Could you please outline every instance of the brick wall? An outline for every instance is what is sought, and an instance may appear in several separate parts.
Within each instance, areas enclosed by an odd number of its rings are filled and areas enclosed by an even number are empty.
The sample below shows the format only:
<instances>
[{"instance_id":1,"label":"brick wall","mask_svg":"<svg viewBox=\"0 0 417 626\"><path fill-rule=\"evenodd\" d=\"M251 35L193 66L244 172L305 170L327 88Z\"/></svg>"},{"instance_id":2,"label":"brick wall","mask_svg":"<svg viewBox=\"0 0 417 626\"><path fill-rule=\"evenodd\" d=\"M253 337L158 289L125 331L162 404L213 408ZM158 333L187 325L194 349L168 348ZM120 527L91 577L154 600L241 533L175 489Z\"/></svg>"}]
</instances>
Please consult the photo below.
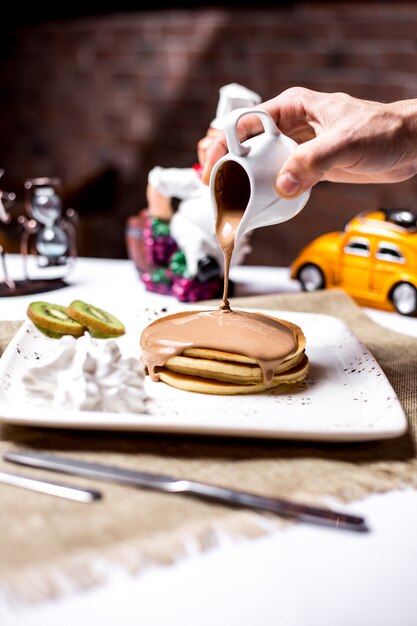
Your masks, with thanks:
<instances>
[{"instance_id":1,"label":"brick wall","mask_svg":"<svg viewBox=\"0 0 417 626\"><path fill-rule=\"evenodd\" d=\"M80 253L86 256L125 257L124 230L126 218L144 207L147 172L155 165L184 167L196 160L196 144L214 115L220 85L236 81L269 98L293 84L326 91L343 90L360 97L388 101L417 95L417 3L393 2L294 2L277 9L220 7L189 9L143 10L24 24L2 27L0 73L0 113L3 127L0 149L0 166L7 171L2 181L19 194L25 178L50 175L62 177L67 202L78 209L81 218ZM356 211L382 205L415 207L417 200L417 179L394 185L337 185L323 182L314 189L307 207L289 223L258 230L252 238L253 250L248 263L287 264L301 246L320 233L341 228Z\"/></svg>"}]
</instances>

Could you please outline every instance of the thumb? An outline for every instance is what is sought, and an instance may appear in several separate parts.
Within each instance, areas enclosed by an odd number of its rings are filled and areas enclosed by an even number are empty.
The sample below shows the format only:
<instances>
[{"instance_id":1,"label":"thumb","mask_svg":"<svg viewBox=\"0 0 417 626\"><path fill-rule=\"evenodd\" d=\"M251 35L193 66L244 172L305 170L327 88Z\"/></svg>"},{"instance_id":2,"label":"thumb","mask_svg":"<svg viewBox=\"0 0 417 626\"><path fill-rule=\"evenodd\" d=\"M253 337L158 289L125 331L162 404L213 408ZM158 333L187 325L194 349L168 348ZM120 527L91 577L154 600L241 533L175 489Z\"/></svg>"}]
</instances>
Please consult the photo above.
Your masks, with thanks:
<instances>
[{"instance_id":1,"label":"thumb","mask_svg":"<svg viewBox=\"0 0 417 626\"><path fill-rule=\"evenodd\" d=\"M223 156L228 153L228 149L224 133L221 133L218 138L214 139L206 149L201 179L203 183L207 185L209 184L211 172L216 162Z\"/></svg>"},{"instance_id":2,"label":"thumb","mask_svg":"<svg viewBox=\"0 0 417 626\"><path fill-rule=\"evenodd\" d=\"M283 165L278 175L276 182L276 189L278 194L284 197L296 197L310 188L323 179L324 173L336 165L340 167L344 165L342 152L343 148L340 143L340 137L332 136L332 133L323 133L323 134L300 145L296 149L287 159Z\"/></svg>"}]
</instances>

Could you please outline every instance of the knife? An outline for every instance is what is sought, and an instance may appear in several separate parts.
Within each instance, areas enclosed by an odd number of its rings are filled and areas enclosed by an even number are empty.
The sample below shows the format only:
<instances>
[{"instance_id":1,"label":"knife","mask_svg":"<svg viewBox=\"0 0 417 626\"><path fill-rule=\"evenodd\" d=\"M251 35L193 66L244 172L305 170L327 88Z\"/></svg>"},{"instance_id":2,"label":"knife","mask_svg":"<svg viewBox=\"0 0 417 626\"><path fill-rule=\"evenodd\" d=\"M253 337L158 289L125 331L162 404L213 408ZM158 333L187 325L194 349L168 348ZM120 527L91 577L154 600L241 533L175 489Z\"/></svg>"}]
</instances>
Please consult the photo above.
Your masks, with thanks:
<instances>
[{"instance_id":1,"label":"knife","mask_svg":"<svg viewBox=\"0 0 417 626\"><path fill-rule=\"evenodd\" d=\"M0 471L0 483L27 489L41 493L68 499L84 503L89 503L101 498L101 493L96 490L81 487L43 479L39 479Z\"/></svg>"},{"instance_id":2,"label":"knife","mask_svg":"<svg viewBox=\"0 0 417 626\"><path fill-rule=\"evenodd\" d=\"M12 452L3 453L3 459L17 464L45 469L57 472L114 482L120 484L171 493L180 493L213 501L225 503L231 506L242 507L270 512L303 522L316 523L343 529L359 531L368 531L363 517L335 511L330 509L302 504L286 500L267 497L247 492L222 487L207 483L175 478L170 476L140 471L135 471L113 466L94 463L61 457L44 453L30 452Z\"/></svg>"}]
</instances>

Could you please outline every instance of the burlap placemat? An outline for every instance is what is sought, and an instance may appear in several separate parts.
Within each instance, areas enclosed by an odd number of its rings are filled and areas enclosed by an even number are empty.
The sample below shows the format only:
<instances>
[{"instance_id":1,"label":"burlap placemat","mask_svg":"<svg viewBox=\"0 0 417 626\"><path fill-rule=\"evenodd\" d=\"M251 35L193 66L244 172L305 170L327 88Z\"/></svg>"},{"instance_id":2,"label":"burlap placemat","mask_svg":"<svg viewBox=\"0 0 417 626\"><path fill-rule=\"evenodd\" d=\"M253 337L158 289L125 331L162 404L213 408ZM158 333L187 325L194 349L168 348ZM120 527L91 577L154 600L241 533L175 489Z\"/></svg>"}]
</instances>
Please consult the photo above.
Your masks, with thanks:
<instances>
[{"instance_id":1,"label":"burlap placemat","mask_svg":"<svg viewBox=\"0 0 417 626\"><path fill-rule=\"evenodd\" d=\"M409 432L404 437L383 441L345 444L226 439L24 428L3 425L0 432L0 454L6 450L25 448L45 450L79 458L211 482L277 497L286 497L315 504L328 495L346 501L408 485L417 485L416 438L416 404L417 340L381 327L370 320L349 297L337 290L320 293L253 297L232 300L232 306L326 313L341 318L371 351L386 373L397 393L409 419ZM99 487L105 493L102 500L89 506L1 485L0 535L1 539L0 574L0 589L6 598L37 602L54 597L71 589L87 588L107 579L111 564L135 574L151 563L169 563L185 555L190 548L204 550L216 544L219 533L246 538L273 531L285 522L274 515L232 509L177 495L169 495L63 476L64 481ZM19 326L17 322L0 322L0 351L5 346ZM29 473L27 469L18 469L0 460L0 469ZM38 470L28 470L33 474L51 476Z\"/></svg>"}]
</instances>

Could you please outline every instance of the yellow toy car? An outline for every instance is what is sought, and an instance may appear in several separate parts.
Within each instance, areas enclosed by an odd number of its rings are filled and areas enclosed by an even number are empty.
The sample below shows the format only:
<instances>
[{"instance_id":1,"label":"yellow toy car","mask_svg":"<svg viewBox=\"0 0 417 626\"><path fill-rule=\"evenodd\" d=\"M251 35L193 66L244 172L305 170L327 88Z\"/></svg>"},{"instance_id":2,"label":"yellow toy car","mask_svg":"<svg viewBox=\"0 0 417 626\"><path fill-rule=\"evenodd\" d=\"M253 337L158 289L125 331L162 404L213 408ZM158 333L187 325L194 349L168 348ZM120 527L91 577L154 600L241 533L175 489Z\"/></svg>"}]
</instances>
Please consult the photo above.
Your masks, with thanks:
<instances>
[{"instance_id":1,"label":"yellow toy car","mask_svg":"<svg viewBox=\"0 0 417 626\"><path fill-rule=\"evenodd\" d=\"M290 267L291 278L298 280L304 291L313 291L326 288L338 287L350 294L360 305L394 311L404 315L415 315L417 311L417 213L401 209L379 209L360 213L349 221L343 232L331 232L318 237L302 249Z\"/></svg>"}]
</instances>

